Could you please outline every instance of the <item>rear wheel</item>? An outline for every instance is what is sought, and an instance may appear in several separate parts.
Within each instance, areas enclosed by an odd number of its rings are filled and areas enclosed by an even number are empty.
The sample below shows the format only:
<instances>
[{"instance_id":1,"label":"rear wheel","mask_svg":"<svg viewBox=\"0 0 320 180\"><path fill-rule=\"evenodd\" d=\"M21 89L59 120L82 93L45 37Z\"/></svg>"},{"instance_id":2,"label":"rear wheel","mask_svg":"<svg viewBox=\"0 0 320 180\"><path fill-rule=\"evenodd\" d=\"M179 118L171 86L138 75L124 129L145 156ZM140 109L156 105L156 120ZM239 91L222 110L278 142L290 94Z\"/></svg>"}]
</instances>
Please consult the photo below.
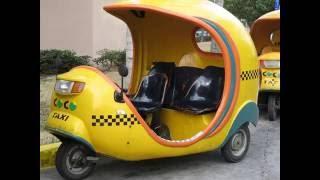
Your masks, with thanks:
<instances>
[{"instance_id":1,"label":"rear wheel","mask_svg":"<svg viewBox=\"0 0 320 180\"><path fill-rule=\"evenodd\" d=\"M270 121L275 121L277 117L277 99L275 95L270 95L268 98L268 116Z\"/></svg>"},{"instance_id":2,"label":"rear wheel","mask_svg":"<svg viewBox=\"0 0 320 180\"><path fill-rule=\"evenodd\" d=\"M56 159L56 168L60 175L66 179L74 180L78 180L83 179L89 176L92 172L95 166L95 163L88 161L87 158L89 156L94 156L94 152L93 154L89 149L84 146L83 145L72 142L63 142L63 143L59 148L57 152Z\"/></svg>"},{"instance_id":3,"label":"rear wheel","mask_svg":"<svg viewBox=\"0 0 320 180\"><path fill-rule=\"evenodd\" d=\"M247 125L240 127L239 130L232 136L231 136L227 143L221 148L222 155L227 162L231 162L233 163L240 162L245 156L248 150L250 141L250 133L249 129Z\"/></svg>"}]
</instances>

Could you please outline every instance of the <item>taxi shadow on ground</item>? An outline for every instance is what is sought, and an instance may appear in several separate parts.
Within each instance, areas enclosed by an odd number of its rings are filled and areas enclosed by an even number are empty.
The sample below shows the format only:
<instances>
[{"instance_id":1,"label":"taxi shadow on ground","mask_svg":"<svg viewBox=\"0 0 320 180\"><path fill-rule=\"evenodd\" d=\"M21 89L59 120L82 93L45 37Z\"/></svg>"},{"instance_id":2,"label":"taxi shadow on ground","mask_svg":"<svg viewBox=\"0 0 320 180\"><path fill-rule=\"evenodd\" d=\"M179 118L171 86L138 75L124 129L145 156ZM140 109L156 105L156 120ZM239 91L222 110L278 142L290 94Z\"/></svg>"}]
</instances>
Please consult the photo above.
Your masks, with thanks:
<instances>
[{"instance_id":1,"label":"taxi shadow on ground","mask_svg":"<svg viewBox=\"0 0 320 180\"><path fill-rule=\"evenodd\" d=\"M214 163L219 164L224 164L226 163L222 157L219 151L212 152L208 152L204 153L185 156L177 157L166 158L147 160L131 162L105 158L100 162L96 165L95 173L99 174L103 174L105 172L112 172L116 174L121 174L123 178L137 177L142 176L146 176L150 175L157 174L163 170L167 173L170 173L170 171L177 171L181 170L185 171L189 169L193 169L193 168L198 166L202 166L209 163L210 164Z\"/></svg>"}]
</instances>

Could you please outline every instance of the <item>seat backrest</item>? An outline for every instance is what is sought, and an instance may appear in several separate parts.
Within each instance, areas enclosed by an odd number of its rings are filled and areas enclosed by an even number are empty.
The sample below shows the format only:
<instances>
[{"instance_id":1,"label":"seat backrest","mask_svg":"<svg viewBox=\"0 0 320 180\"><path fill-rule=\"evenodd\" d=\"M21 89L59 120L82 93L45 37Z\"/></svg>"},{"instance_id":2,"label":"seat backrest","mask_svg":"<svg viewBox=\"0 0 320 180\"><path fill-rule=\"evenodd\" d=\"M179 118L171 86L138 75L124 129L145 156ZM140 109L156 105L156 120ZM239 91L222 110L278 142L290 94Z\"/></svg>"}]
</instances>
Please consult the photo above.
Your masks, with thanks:
<instances>
[{"instance_id":1,"label":"seat backrest","mask_svg":"<svg viewBox=\"0 0 320 180\"><path fill-rule=\"evenodd\" d=\"M278 31L274 31L272 34L270 39L274 47L275 46L280 46L280 30L276 30Z\"/></svg>"},{"instance_id":2,"label":"seat backrest","mask_svg":"<svg viewBox=\"0 0 320 180\"><path fill-rule=\"evenodd\" d=\"M171 97L173 88L175 75L175 69L176 67L174 62L156 62L152 64L154 65L153 66L149 72L149 75L156 74L154 73L164 74L167 76L168 80L167 86L166 89L166 94L164 98L163 105L165 106L169 106L171 102Z\"/></svg>"},{"instance_id":3,"label":"seat backrest","mask_svg":"<svg viewBox=\"0 0 320 180\"><path fill-rule=\"evenodd\" d=\"M157 73L162 74L163 74L167 75L168 79L168 82L172 81L172 79L174 75L175 67L175 63L171 62L154 62L152 67L149 72L148 75L152 75Z\"/></svg>"},{"instance_id":4,"label":"seat backrest","mask_svg":"<svg viewBox=\"0 0 320 180\"><path fill-rule=\"evenodd\" d=\"M280 52L280 46L267 46L263 48L261 52L261 56L263 54L274 52Z\"/></svg>"},{"instance_id":5,"label":"seat backrest","mask_svg":"<svg viewBox=\"0 0 320 180\"><path fill-rule=\"evenodd\" d=\"M176 67L175 74L174 83L174 87L171 92L173 94L169 95L168 93L168 96L171 96L171 101L170 106L173 106L175 101L179 101L179 100L183 99L187 92L189 88L192 84L201 74L203 70L199 68L191 67Z\"/></svg>"},{"instance_id":6,"label":"seat backrest","mask_svg":"<svg viewBox=\"0 0 320 180\"><path fill-rule=\"evenodd\" d=\"M147 75L143 80L136 95L133 100L136 102L161 103L163 107L173 109L182 109L197 114L216 110L220 102L222 95L224 84L224 68L209 66L204 69L184 66L182 67L176 67L174 63L156 62Z\"/></svg>"},{"instance_id":7,"label":"seat backrest","mask_svg":"<svg viewBox=\"0 0 320 180\"><path fill-rule=\"evenodd\" d=\"M196 61L194 56L193 55L193 54L188 53L190 54L185 54L180 60L178 66L182 67L187 66L192 67L196 66Z\"/></svg>"},{"instance_id":8,"label":"seat backrest","mask_svg":"<svg viewBox=\"0 0 320 180\"><path fill-rule=\"evenodd\" d=\"M165 90L167 82L167 76L163 74L155 73L154 74L146 76L142 81L140 85L139 89L137 93L133 98L134 103L135 102L154 103L162 103L163 101Z\"/></svg>"},{"instance_id":9,"label":"seat backrest","mask_svg":"<svg viewBox=\"0 0 320 180\"><path fill-rule=\"evenodd\" d=\"M184 103L188 104L188 107L190 107L190 111L195 110L197 114L209 111L215 111L220 103L220 102L222 95L224 84L224 70L225 69L217 67L209 66L204 69L202 74L195 80L188 90L185 97L184 102Z\"/></svg>"},{"instance_id":10,"label":"seat backrest","mask_svg":"<svg viewBox=\"0 0 320 180\"><path fill-rule=\"evenodd\" d=\"M267 46L262 49L261 54L263 54L271 52L279 52L280 50L280 30L277 30L273 32L270 37L270 40L272 44L272 46Z\"/></svg>"},{"instance_id":11,"label":"seat backrest","mask_svg":"<svg viewBox=\"0 0 320 180\"><path fill-rule=\"evenodd\" d=\"M272 52L273 49L272 46L267 46L262 49L261 54L265 54L271 52Z\"/></svg>"}]
</instances>

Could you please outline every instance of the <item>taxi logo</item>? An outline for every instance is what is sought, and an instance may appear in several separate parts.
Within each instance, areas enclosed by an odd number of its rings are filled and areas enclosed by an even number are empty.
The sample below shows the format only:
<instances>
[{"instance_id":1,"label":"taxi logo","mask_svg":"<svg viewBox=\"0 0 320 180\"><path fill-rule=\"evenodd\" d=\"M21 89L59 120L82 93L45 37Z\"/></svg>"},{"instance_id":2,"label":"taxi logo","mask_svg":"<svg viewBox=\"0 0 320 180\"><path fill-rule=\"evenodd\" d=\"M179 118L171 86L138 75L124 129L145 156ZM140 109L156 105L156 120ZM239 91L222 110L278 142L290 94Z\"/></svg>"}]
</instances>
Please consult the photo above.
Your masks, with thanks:
<instances>
[{"instance_id":1,"label":"taxi logo","mask_svg":"<svg viewBox=\"0 0 320 180\"><path fill-rule=\"evenodd\" d=\"M268 77L280 78L280 73L276 72L268 72L266 71L262 73L263 76Z\"/></svg>"},{"instance_id":2,"label":"taxi logo","mask_svg":"<svg viewBox=\"0 0 320 180\"><path fill-rule=\"evenodd\" d=\"M69 117L69 116L64 114L54 113L52 116L52 118L60 120L67 121Z\"/></svg>"},{"instance_id":3,"label":"taxi logo","mask_svg":"<svg viewBox=\"0 0 320 180\"><path fill-rule=\"evenodd\" d=\"M67 101L69 100L64 101L60 99L55 98L53 102L54 106L60 108L64 108L64 109L73 111L76 110L77 106L74 102Z\"/></svg>"},{"instance_id":4,"label":"taxi logo","mask_svg":"<svg viewBox=\"0 0 320 180\"><path fill-rule=\"evenodd\" d=\"M264 80L264 84L268 85L272 84L270 85L274 86L280 81L274 80L276 79L273 79L269 80Z\"/></svg>"}]
</instances>

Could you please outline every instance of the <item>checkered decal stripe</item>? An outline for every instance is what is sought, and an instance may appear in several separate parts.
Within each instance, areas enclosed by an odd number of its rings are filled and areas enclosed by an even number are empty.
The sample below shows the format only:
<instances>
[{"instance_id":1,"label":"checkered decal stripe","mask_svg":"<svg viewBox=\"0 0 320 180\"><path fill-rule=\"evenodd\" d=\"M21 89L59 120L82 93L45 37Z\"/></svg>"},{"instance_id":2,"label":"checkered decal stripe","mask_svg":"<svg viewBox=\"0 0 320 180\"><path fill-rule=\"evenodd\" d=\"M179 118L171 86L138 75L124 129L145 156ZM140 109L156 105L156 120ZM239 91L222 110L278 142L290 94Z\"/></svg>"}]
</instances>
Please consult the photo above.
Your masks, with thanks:
<instances>
[{"instance_id":1,"label":"checkered decal stripe","mask_svg":"<svg viewBox=\"0 0 320 180\"><path fill-rule=\"evenodd\" d=\"M242 71L240 76L242 81L246 80L250 80L257 79L259 78L259 69L255 69L257 70L252 70Z\"/></svg>"},{"instance_id":2,"label":"checkered decal stripe","mask_svg":"<svg viewBox=\"0 0 320 180\"><path fill-rule=\"evenodd\" d=\"M98 115L92 115L92 121L93 119L92 126L118 126L122 125L127 126L131 125L140 124L140 123L134 115L135 114L126 115L128 114L124 114L122 115L108 115L106 116L102 115L96 116Z\"/></svg>"}]
</instances>

